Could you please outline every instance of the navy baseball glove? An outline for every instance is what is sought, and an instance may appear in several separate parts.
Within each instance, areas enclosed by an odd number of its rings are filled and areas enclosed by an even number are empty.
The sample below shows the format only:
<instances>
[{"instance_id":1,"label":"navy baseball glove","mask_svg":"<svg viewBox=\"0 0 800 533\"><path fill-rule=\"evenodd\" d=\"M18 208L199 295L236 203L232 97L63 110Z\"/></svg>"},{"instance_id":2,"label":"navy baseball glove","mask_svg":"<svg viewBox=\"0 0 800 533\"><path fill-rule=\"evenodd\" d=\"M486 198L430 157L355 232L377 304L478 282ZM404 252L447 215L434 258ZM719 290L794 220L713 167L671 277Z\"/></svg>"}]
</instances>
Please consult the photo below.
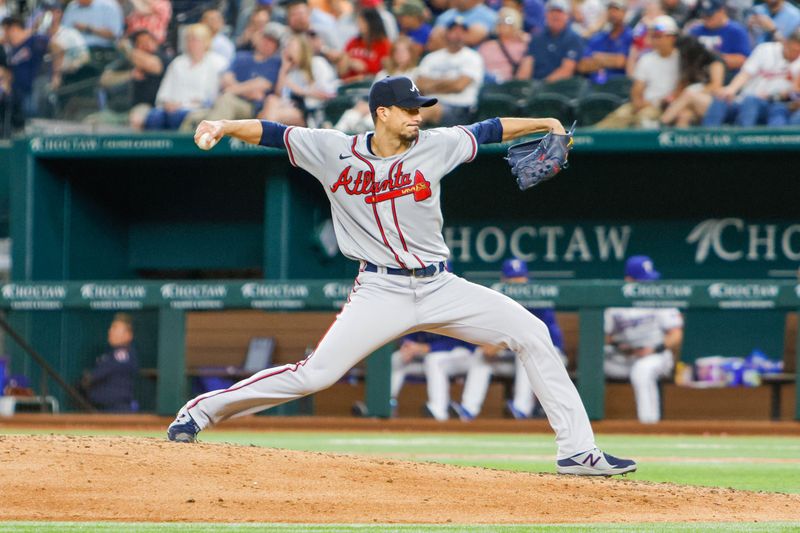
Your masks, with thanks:
<instances>
[{"instance_id":1,"label":"navy baseball glove","mask_svg":"<svg viewBox=\"0 0 800 533\"><path fill-rule=\"evenodd\" d=\"M573 144L573 135L576 122L572 124L572 128L563 135L550 132L540 139L516 144L509 147L506 159L511 167L512 174L516 177L520 189L525 190L551 178L568 166L568 156Z\"/></svg>"}]
</instances>

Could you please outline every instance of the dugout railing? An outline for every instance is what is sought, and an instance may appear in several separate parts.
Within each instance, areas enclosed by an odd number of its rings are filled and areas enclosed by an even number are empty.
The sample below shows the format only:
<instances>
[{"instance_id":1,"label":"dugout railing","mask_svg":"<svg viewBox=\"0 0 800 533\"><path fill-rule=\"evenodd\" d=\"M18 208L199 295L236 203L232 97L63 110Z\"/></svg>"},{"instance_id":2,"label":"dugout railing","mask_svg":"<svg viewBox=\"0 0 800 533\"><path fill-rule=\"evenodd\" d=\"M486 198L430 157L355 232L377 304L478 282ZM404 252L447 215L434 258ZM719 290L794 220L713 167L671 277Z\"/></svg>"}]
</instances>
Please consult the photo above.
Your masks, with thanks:
<instances>
[{"instance_id":1,"label":"dugout railing","mask_svg":"<svg viewBox=\"0 0 800 533\"><path fill-rule=\"evenodd\" d=\"M162 415L172 415L188 398L186 358L186 314L190 311L237 309L253 309L271 312L334 311L343 306L352 283L346 281L295 280L282 282L246 281L158 282L134 280L107 282L62 282L10 283L0 287L0 308L9 312L11 324L23 320L28 312L51 313L72 310L109 311L113 310L152 311L157 315L157 355L156 412ZM608 306L677 307L681 309L707 309L734 312L738 310L768 310L794 312L800 310L800 284L790 281L725 280L719 281L675 280L667 282L637 283L591 280L506 285L493 283L492 287L528 307L549 307L577 311L579 318L578 364L575 376L578 389L591 419L600 421L605 415L605 380L603 370L603 310ZM391 413L389 390L391 344L370 355L366 363L365 403L371 416L389 417ZM800 389L797 385L797 374L792 374L795 385L795 419L800 421ZM794 346L795 361L800 363L800 334Z\"/></svg>"}]
</instances>

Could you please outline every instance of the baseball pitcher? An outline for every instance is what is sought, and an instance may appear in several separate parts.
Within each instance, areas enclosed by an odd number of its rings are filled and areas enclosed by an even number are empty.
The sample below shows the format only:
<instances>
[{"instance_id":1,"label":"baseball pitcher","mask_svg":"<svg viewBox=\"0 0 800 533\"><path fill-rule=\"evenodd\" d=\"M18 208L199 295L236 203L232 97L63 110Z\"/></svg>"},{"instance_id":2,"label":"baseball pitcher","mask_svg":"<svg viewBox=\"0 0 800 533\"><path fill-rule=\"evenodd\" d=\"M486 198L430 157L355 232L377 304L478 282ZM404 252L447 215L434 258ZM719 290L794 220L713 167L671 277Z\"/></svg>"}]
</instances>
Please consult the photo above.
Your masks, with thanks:
<instances>
[{"instance_id":1,"label":"baseball pitcher","mask_svg":"<svg viewBox=\"0 0 800 533\"><path fill-rule=\"evenodd\" d=\"M540 132L548 132L533 157L515 158L513 169L523 189L563 169L571 139L557 119L496 118L466 126L421 130L420 108L435 105L437 100L423 96L407 77L389 77L376 82L370 90L369 103L376 131L352 136L334 130L302 128L256 120L201 122L194 139L209 146L228 135L248 143L286 149L290 163L307 171L318 180L329 198L338 244L344 255L360 263L349 300L310 356L300 362L264 370L224 390L213 391L194 398L182 407L168 430L169 440L192 443L201 430L231 417L257 412L329 387L359 361L388 342L410 332L423 330L458 338L473 344L502 346L516 352L556 434L558 473L607 476L635 471L635 461L616 458L597 449L588 416L543 323L510 298L488 288L468 282L444 269L449 253L442 234L443 221L440 206L440 180L455 168L474 159L480 144L497 143Z\"/></svg>"}]
</instances>

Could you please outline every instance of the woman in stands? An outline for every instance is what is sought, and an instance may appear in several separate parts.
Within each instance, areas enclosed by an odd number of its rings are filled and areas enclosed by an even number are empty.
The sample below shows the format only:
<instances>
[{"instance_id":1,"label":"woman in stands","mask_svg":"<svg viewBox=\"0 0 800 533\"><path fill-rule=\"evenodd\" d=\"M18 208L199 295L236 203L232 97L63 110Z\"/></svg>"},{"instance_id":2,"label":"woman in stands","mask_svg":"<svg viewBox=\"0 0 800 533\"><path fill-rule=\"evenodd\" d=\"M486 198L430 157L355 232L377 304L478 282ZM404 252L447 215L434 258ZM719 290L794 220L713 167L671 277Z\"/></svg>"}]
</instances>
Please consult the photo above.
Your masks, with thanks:
<instances>
[{"instance_id":1,"label":"woman in stands","mask_svg":"<svg viewBox=\"0 0 800 533\"><path fill-rule=\"evenodd\" d=\"M319 121L318 112L320 112L325 101L335 96L339 81L335 71L325 58L313 54L312 44L305 35L296 34L287 42L282 55L282 62L274 92L266 98L264 107L258 118L290 125L305 126L310 118Z\"/></svg>"},{"instance_id":2,"label":"woman in stands","mask_svg":"<svg viewBox=\"0 0 800 533\"><path fill-rule=\"evenodd\" d=\"M210 50L211 38L210 30L203 24L193 24L185 30L185 52L174 59L167 69L156 96L156 107L150 111L145 120L145 129L177 129L190 111L211 107L219 93L219 78L228 65L226 59Z\"/></svg>"},{"instance_id":3,"label":"woman in stands","mask_svg":"<svg viewBox=\"0 0 800 533\"><path fill-rule=\"evenodd\" d=\"M391 47L391 43L387 37L383 22L380 13L374 9L365 9L357 15L357 22L359 34L348 42L345 47L344 53L338 61L337 67L343 82L354 82L373 77L381 70L383 59L389 55Z\"/></svg>"}]
</instances>

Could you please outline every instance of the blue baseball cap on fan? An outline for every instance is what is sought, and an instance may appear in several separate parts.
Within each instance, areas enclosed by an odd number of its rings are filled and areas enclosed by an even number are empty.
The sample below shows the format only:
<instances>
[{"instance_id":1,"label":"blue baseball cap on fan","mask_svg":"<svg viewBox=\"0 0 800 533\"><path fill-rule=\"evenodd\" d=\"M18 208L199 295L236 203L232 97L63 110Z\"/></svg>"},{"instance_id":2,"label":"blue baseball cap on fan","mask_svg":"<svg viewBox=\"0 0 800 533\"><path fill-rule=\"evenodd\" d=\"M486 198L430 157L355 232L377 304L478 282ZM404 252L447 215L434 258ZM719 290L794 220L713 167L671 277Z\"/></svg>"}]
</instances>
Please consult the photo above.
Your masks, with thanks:
<instances>
[{"instance_id":1,"label":"blue baseball cap on fan","mask_svg":"<svg viewBox=\"0 0 800 533\"><path fill-rule=\"evenodd\" d=\"M660 279L661 275L660 272L656 271L652 260L649 256L639 255L637 256L631 256L627 261L625 267L625 276L632 278L637 281L651 281Z\"/></svg>"},{"instance_id":2,"label":"blue baseball cap on fan","mask_svg":"<svg viewBox=\"0 0 800 533\"><path fill-rule=\"evenodd\" d=\"M393 77L387 77L375 82L370 89L369 98L369 107L372 114L374 115L378 107L384 107L397 106L410 109L435 105L438 102L436 98L425 97L420 94L419 90L411 79L403 76L397 76Z\"/></svg>"},{"instance_id":3,"label":"blue baseball cap on fan","mask_svg":"<svg viewBox=\"0 0 800 533\"><path fill-rule=\"evenodd\" d=\"M504 278L528 277L528 268L526 262L517 258L513 258L504 261L502 265L502 274Z\"/></svg>"},{"instance_id":4,"label":"blue baseball cap on fan","mask_svg":"<svg viewBox=\"0 0 800 533\"><path fill-rule=\"evenodd\" d=\"M699 13L701 17L706 17L712 15L726 6L724 0L703 0L699 6Z\"/></svg>"}]
</instances>

